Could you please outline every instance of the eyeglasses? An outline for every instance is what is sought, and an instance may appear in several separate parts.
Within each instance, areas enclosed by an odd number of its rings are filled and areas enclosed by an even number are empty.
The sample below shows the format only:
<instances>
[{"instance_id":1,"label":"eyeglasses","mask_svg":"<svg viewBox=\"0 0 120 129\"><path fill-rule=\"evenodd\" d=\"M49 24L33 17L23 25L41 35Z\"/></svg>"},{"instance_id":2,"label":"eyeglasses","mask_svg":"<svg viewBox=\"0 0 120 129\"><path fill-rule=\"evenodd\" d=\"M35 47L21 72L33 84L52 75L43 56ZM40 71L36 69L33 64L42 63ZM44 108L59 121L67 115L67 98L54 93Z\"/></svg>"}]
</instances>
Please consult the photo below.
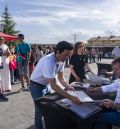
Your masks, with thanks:
<instances>
[{"instance_id":1,"label":"eyeglasses","mask_svg":"<svg viewBox=\"0 0 120 129\"><path fill-rule=\"evenodd\" d=\"M120 69L120 68L113 68L113 71L119 71Z\"/></svg>"}]
</instances>

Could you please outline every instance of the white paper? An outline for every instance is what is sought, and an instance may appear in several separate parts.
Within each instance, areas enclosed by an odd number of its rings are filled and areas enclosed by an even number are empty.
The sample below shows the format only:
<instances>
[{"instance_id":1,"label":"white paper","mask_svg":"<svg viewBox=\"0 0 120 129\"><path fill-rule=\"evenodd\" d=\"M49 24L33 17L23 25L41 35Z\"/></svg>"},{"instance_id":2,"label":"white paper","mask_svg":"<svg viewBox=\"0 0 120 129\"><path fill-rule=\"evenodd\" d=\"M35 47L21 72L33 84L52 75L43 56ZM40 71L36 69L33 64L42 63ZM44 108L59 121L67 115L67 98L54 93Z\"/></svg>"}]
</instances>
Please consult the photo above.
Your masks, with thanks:
<instances>
[{"instance_id":1,"label":"white paper","mask_svg":"<svg viewBox=\"0 0 120 129\"><path fill-rule=\"evenodd\" d=\"M80 97L79 98L81 102L94 102L94 100L87 95L84 91L74 91L76 92L72 91L67 91L68 93L74 96Z\"/></svg>"}]
</instances>

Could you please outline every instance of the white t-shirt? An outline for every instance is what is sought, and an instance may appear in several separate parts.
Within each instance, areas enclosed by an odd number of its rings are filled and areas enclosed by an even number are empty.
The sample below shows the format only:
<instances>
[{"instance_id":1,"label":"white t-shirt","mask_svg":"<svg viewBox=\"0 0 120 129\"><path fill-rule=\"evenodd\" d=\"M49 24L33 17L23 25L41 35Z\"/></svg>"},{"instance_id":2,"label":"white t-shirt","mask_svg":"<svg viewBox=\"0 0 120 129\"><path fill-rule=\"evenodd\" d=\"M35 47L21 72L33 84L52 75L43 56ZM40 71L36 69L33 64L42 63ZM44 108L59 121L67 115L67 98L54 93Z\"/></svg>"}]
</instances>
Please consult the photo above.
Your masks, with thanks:
<instances>
[{"instance_id":1,"label":"white t-shirt","mask_svg":"<svg viewBox=\"0 0 120 129\"><path fill-rule=\"evenodd\" d=\"M49 84L48 79L49 78L55 78L56 74L59 72L63 72L64 70L64 62L56 62L55 54L54 52L50 54L45 56L46 57L41 58L38 63L33 72L30 79L31 79L31 80L43 85L47 85Z\"/></svg>"},{"instance_id":2,"label":"white t-shirt","mask_svg":"<svg viewBox=\"0 0 120 129\"><path fill-rule=\"evenodd\" d=\"M112 54L112 55L116 57L116 58L119 57L120 57L120 47L118 46L117 46L113 49Z\"/></svg>"},{"instance_id":3,"label":"white t-shirt","mask_svg":"<svg viewBox=\"0 0 120 129\"><path fill-rule=\"evenodd\" d=\"M101 87L103 92L103 93L108 92L118 91L117 92L117 94L115 100L116 103L120 103L120 79L117 79L115 82L109 85L106 85Z\"/></svg>"}]
</instances>

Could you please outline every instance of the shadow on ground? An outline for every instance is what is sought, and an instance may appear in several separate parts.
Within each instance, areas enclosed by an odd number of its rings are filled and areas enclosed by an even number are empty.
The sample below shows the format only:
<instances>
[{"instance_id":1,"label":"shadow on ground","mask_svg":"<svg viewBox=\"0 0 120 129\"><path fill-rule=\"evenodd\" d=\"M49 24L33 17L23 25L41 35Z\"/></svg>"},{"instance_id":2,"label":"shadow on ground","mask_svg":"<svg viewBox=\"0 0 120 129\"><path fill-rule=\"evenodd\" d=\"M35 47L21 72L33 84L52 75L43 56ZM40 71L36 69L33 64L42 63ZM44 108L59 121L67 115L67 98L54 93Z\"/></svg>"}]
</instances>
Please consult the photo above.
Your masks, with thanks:
<instances>
[{"instance_id":1,"label":"shadow on ground","mask_svg":"<svg viewBox=\"0 0 120 129\"><path fill-rule=\"evenodd\" d=\"M15 94L20 93L19 91L15 91L15 92L4 93L6 97L7 96Z\"/></svg>"},{"instance_id":2,"label":"shadow on ground","mask_svg":"<svg viewBox=\"0 0 120 129\"><path fill-rule=\"evenodd\" d=\"M33 125L27 128L28 129L35 129L35 126Z\"/></svg>"}]
</instances>

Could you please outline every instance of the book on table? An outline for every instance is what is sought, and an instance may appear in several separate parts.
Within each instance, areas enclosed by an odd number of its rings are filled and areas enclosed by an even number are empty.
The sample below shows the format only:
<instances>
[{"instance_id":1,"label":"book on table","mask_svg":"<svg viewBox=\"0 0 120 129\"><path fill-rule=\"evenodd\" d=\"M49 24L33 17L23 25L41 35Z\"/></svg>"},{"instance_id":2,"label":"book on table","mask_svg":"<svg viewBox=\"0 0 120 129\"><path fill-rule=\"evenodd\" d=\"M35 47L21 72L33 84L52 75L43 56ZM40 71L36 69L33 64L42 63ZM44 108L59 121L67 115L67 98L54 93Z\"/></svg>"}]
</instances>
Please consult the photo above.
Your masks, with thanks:
<instances>
[{"instance_id":1,"label":"book on table","mask_svg":"<svg viewBox=\"0 0 120 129\"><path fill-rule=\"evenodd\" d=\"M55 102L57 103L57 104L70 110L79 116L84 119L90 116L91 116L96 113L102 110L101 109L99 106L95 105L96 102L100 102L100 100L94 100L88 96L85 92L81 91L77 91L73 92L74 91L68 91L69 93L75 96L78 96L80 99L82 103L79 105L75 104L71 101L67 99L63 99Z\"/></svg>"}]
</instances>

